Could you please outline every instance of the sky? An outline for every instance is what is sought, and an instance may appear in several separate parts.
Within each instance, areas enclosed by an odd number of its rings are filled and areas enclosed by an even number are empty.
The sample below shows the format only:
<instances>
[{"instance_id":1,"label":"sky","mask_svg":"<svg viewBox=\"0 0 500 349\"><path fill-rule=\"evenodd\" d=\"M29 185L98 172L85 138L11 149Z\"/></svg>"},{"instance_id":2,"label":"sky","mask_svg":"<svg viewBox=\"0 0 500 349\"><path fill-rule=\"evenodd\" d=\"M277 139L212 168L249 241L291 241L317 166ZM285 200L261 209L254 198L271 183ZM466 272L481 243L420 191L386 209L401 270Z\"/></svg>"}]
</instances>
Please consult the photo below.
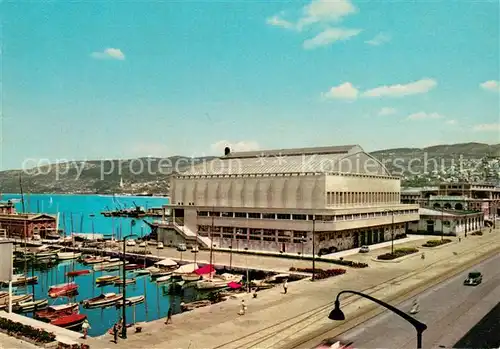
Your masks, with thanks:
<instances>
[{"instance_id":1,"label":"sky","mask_svg":"<svg viewBox=\"0 0 500 349\"><path fill-rule=\"evenodd\" d=\"M60 1L7 1L2 2L1 62L2 96L0 169L22 168L26 162L61 161L179 155L194 156L222 154L224 147L229 145L234 151L351 144L358 144L368 151L397 147L417 147L464 142L500 143L500 66L499 1L308 1Z\"/></svg>"}]
</instances>

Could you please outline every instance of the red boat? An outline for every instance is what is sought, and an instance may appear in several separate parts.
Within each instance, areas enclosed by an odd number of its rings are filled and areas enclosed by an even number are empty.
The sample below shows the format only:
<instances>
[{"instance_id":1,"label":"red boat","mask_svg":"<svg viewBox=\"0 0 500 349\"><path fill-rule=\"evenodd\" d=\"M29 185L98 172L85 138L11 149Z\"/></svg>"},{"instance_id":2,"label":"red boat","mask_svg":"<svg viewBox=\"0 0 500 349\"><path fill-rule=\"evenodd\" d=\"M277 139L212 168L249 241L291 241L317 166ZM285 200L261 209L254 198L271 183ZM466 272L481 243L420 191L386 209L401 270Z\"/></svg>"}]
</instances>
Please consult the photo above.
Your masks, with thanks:
<instances>
[{"instance_id":1,"label":"red boat","mask_svg":"<svg viewBox=\"0 0 500 349\"><path fill-rule=\"evenodd\" d=\"M126 268L124 269L129 270L143 269L147 266L143 264L129 264L124 267Z\"/></svg>"},{"instance_id":2,"label":"red boat","mask_svg":"<svg viewBox=\"0 0 500 349\"><path fill-rule=\"evenodd\" d=\"M86 270L76 270L68 272L67 273L66 275L69 277L73 277L81 275L85 275L90 273L90 270L84 269Z\"/></svg>"},{"instance_id":3,"label":"red boat","mask_svg":"<svg viewBox=\"0 0 500 349\"><path fill-rule=\"evenodd\" d=\"M75 329L81 326L86 318L87 318L87 316L83 314L74 314L70 315L62 316L58 318L51 321L50 320L50 324L64 328L69 329Z\"/></svg>"},{"instance_id":4,"label":"red boat","mask_svg":"<svg viewBox=\"0 0 500 349\"><path fill-rule=\"evenodd\" d=\"M63 316L66 316L79 313L79 307L78 303L70 303L66 304L49 306L47 309L39 311L35 313L35 317L41 320L49 322Z\"/></svg>"},{"instance_id":5,"label":"red boat","mask_svg":"<svg viewBox=\"0 0 500 349\"><path fill-rule=\"evenodd\" d=\"M77 292L78 286L76 283L64 283L66 284L62 284L51 286L49 289L48 293L49 297L54 298L71 295L75 294Z\"/></svg>"}]
</instances>

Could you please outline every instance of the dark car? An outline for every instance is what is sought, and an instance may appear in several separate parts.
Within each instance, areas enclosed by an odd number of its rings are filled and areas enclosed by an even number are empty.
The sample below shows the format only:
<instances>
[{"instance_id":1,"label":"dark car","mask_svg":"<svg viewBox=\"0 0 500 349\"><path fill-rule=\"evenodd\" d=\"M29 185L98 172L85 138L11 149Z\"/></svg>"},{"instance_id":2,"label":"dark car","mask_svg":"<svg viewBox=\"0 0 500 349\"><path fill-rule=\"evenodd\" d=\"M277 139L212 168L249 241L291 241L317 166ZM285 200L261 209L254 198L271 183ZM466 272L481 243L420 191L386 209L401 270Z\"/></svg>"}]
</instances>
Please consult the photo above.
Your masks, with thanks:
<instances>
[{"instance_id":1,"label":"dark car","mask_svg":"<svg viewBox=\"0 0 500 349\"><path fill-rule=\"evenodd\" d=\"M469 273L467 278L464 281L464 285L468 285L473 286L479 285L482 281L482 275L480 272L476 271Z\"/></svg>"},{"instance_id":2,"label":"dark car","mask_svg":"<svg viewBox=\"0 0 500 349\"><path fill-rule=\"evenodd\" d=\"M318 349L354 349L353 345L352 347L353 342L348 342L340 340L336 338L330 338L322 341L320 345L315 348Z\"/></svg>"}]
</instances>

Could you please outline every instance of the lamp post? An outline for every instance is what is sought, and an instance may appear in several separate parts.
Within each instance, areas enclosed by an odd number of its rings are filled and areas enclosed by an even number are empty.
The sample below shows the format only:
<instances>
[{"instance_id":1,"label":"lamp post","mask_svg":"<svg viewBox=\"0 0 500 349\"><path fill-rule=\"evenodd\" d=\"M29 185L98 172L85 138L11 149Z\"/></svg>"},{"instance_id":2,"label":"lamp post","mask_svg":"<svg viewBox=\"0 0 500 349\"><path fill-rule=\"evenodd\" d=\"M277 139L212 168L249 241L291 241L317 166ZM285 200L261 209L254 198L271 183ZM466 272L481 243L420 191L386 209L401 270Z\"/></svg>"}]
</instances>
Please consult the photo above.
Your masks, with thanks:
<instances>
[{"instance_id":1,"label":"lamp post","mask_svg":"<svg viewBox=\"0 0 500 349\"><path fill-rule=\"evenodd\" d=\"M248 253L245 253L245 257L246 271L246 275L247 293L251 292L250 291L250 282L249 277L248 260ZM245 247L244 250L247 251L248 251L248 247Z\"/></svg>"},{"instance_id":2,"label":"lamp post","mask_svg":"<svg viewBox=\"0 0 500 349\"><path fill-rule=\"evenodd\" d=\"M441 241L445 240L444 239L444 208L442 208L441 211Z\"/></svg>"},{"instance_id":3,"label":"lamp post","mask_svg":"<svg viewBox=\"0 0 500 349\"><path fill-rule=\"evenodd\" d=\"M315 215L313 215L312 228L312 276L311 281L315 281Z\"/></svg>"},{"instance_id":4,"label":"lamp post","mask_svg":"<svg viewBox=\"0 0 500 349\"><path fill-rule=\"evenodd\" d=\"M122 338L125 339L127 338L127 330L126 325L127 327L126 316L126 240L131 237L138 236L132 233L133 226L136 224L135 220L131 220L130 227L130 234L123 237L123 256L122 273L123 277L122 290L123 295L122 318Z\"/></svg>"},{"instance_id":5,"label":"lamp post","mask_svg":"<svg viewBox=\"0 0 500 349\"><path fill-rule=\"evenodd\" d=\"M345 290L338 293L335 302L335 307L330 313L328 317L329 319L334 320L341 321L345 320L345 314L341 311L340 306L340 295L347 293L351 293L368 299L390 310L404 319L414 326L417 332L417 349L422 349L422 333L427 329L427 325L419 321L397 308L391 305L380 300L363 293L355 291L349 290Z\"/></svg>"}]
</instances>

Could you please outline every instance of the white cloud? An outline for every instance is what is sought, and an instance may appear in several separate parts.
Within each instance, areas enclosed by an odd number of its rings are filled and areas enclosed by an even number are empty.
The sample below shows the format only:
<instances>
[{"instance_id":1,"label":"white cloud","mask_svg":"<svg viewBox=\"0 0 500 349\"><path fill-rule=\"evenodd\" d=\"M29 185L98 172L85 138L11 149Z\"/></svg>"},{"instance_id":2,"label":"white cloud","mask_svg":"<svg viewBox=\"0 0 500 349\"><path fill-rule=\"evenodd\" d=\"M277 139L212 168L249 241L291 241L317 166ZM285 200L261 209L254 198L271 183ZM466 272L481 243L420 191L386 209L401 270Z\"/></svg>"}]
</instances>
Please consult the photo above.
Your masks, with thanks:
<instances>
[{"instance_id":1,"label":"white cloud","mask_svg":"<svg viewBox=\"0 0 500 349\"><path fill-rule=\"evenodd\" d=\"M304 15L298 22L299 29L310 24L321 22L325 23L334 22L338 22L348 15L356 13L357 9L350 0L315 0L303 8Z\"/></svg>"},{"instance_id":2,"label":"white cloud","mask_svg":"<svg viewBox=\"0 0 500 349\"><path fill-rule=\"evenodd\" d=\"M392 39L391 38L389 35L383 33L379 33L373 38L369 40L365 41L365 43L366 43L373 46L378 46L388 42Z\"/></svg>"},{"instance_id":3,"label":"white cloud","mask_svg":"<svg viewBox=\"0 0 500 349\"><path fill-rule=\"evenodd\" d=\"M392 115L396 113L398 111L394 108L388 107L382 107L378 113L379 116L383 116Z\"/></svg>"},{"instance_id":4,"label":"white cloud","mask_svg":"<svg viewBox=\"0 0 500 349\"><path fill-rule=\"evenodd\" d=\"M278 15L276 15L274 16L269 18L265 21L270 25L280 27L287 29L294 29L295 27L295 25L293 23L282 18Z\"/></svg>"},{"instance_id":5,"label":"white cloud","mask_svg":"<svg viewBox=\"0 0 500 349\"><path fill-rule=\"evenodd\" d=\"M304 41L303 46L306 49L313 49L321 46L325 46L333 43L339 41L344 41L349 39L359 34L362 31L359 29L354 29L332 28L328 28L311 39Z\"/></svg>"},{"instance_id":6,"label":"white cloud","mask_svg":"<svg viewBox=\"0 0 500 349\"><path fill-rule=\"evenodd\" d=\"M480 84L480 87L486 90L498 92L496 91L500 91L500 85L498 81L492 80L490 80Z\"/></svg>"},{"instance_id":7,"label":"white cloud","mask_svg":"<svg viewBox=\"0 0 500 349\"><path fill-rule=\"evenodd\" d=\"M426 93L432 89L437 86L437 82L433 79L426 78L417 81L406 84L387 85L368 90L363 93L363 96L368 97L401 97L411 95Z\"/></svg>"},{"instance_id":8,"label":"white cloud","mask_svg":"<svg viewBox=\"0 0 500 349\"><path fill-rule=\"evenodd\" d=\"M457 123L457 121L453 119L450 119L445 122L445 123L449 125L456 125Z\"/></svg>"},{"instance_id":9,"label":"white cloud","mask_svg":"<svg viewBox=\"0 0 500 349\"><path fill-rule=\"evenodd\" d=\"M440 119L444 117L440 114L435 112L431 113L422 112L418 112L410 115L407 117L409 120L423 120L436 119Z\"/></svg>"},{"instance_id":10,"label":"white cloud","mask_svg":"<svg viewBox=\"0 0 500 349\"><path fill-rule=\"evenodd\" d=\"M121 60L125 60L125 56L123 52L120 49L116 48L107 48L101 52L93 52L91 55L92 58L99 59L110 59Z\"/></svg>"},{"instance_id":11,"label":"white cloud","mask_svg":"<svg viewBox=\"0 0 500 349\"><path fill-rule=\"evenodd\" d=\"M233 152L252 151L260 149L260 145L255 141L245 141L233 142L226 140L219 140L211 145L211 149L218 154L223 155L226 147L230 148L232 153Z\"/></svg>"},{"instance_id":12,"label":"white cloud","mask_svg":"<svg viewBox=\"0 0 500 349\"><path fill-rule=\"evenodd\" d=\"M474 131L483 132L500 132L500 123L492 123L490 124L480 124L473 127Z\"/></svg>"},{"instance_id":13,"label":"white cloud","mask_svg":"<svg viewBox=\"0 0 500 349\"><path fill-rule=\"evenodd\" d=\"M335 87L331 87L331 88L328 92L322 93L322 97L326 99L342 99L353 100L357 98L360 91L349 82L347 82Z\"/></svg>"}]
</instances>

